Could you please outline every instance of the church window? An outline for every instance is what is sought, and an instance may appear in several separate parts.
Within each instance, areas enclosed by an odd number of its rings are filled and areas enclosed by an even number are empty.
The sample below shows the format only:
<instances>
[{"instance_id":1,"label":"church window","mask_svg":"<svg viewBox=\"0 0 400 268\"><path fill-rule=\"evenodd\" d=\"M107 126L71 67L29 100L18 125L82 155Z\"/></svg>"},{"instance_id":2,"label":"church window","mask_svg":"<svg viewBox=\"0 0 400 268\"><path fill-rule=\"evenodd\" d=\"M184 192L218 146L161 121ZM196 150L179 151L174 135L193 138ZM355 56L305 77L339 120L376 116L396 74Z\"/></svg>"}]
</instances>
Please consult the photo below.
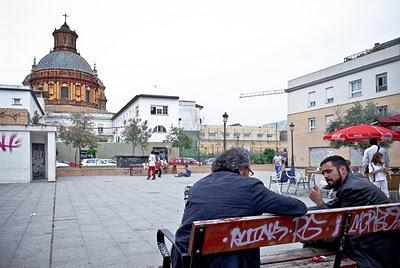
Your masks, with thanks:
<instances>
[{"instance_id":1,"label":"church window","mask_svg":"<svg viewBox=\"0 0 400 268\"><path fill-rule=\"evenodd\" d=\"M61 100L68 100L69 98L68 86L62 86L61 89Z\"/></svg>"},{"instance_id":2,"label":"church window","mask_svg":"<svg viewBox=\"0 0 400 268\"><path fill-rule=\"evenodd\" d=\"M76 96L79 97L81 96L81 87L80 86L76 86L75 93Z\"/></svg>"},{"instance_id":3,"label":"church window","mask_svg":"<svg viewBox=\"0 0 400 268\"><path fill-rule=\"evenodd\" d=\"M49 84L48 90L50 95L52 96L54 93L54 85L53 84Z\"/></svg>"},{"instance_id":4,"label":"church window","mask_svg":"<svg viewBox=\"0 0 400 268\"><path fill-rule=\"evenodd\" d=\"M90 103L91 102L90 95L90 90L86 90L86 102Z\"/></svg>"}]
</instances>

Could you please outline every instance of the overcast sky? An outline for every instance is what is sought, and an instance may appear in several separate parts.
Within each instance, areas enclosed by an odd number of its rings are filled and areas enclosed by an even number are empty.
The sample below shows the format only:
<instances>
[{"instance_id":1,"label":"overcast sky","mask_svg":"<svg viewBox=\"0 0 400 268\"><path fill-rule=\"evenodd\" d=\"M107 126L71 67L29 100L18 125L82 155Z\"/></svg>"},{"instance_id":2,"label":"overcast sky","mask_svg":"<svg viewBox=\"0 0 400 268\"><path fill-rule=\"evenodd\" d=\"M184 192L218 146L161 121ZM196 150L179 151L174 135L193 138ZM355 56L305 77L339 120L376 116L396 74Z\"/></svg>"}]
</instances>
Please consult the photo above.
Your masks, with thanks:
<instances>
[{"instance_id":1,"label":"overcast sky","mask_svg":"<svg viewBox=\"0 0 400 268\"><path fill-rule=\"evenodd\" d=\"M247 125L258 125L285 119L287 113L286 94L239 99L239 93L287 88L288 80L340 63L345 57L372 47L374 43L387 41L400 36L400 1L372 0L339 0L333 1L321 0L239 1L227 0L177 1L155 0L138 1L80 0L59 1L55 0L14 0L2 2L0 13L1 36L0 49L0 84L21 84L25 76L30 73L34 56L39 62L53 47L52 32L63 24L65 11L69 16L66 23L78 33L77 48L91 66L96 62L99 76L106 86L107 110L115 113L137 94L153 94L176 95L185 100L193 100L204 106L203 115L205 124L220 124L225 111L229 116L228 123L239 123Z\"/></svg>"}]
</instances>

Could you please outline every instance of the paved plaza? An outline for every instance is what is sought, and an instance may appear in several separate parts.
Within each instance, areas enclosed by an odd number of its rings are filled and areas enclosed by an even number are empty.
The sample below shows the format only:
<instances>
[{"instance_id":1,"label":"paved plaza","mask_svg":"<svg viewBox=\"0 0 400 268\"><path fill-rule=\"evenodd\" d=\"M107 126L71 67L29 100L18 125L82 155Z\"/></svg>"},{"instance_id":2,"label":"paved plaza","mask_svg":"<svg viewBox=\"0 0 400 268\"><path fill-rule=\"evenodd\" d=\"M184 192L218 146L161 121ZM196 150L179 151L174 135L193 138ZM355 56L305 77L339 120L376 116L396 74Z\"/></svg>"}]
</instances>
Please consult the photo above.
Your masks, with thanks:
<instances>
[{"instance_id":1,"label":"paved plaza","mask_svg":"<svg viewBox=\"0 0 400 268\"><path fill-rule=\"evenodd\" d=\"M38 182L27 184L0 184L0 267L155 267L161 264L161 256L156 245L156 230L164 226L174 232L179 226L184 207L183 194L185 186L192 184L206 174L195 174L190 178L176 178L169 174L150 182L142 176L66 177L58 178L56 183ZM268 186L270 172L257 171L255 176L261 179ZM297 197L311 205L308 196ZM277 189L275 184L273 189Z\"/></svg>"}]
</instances>

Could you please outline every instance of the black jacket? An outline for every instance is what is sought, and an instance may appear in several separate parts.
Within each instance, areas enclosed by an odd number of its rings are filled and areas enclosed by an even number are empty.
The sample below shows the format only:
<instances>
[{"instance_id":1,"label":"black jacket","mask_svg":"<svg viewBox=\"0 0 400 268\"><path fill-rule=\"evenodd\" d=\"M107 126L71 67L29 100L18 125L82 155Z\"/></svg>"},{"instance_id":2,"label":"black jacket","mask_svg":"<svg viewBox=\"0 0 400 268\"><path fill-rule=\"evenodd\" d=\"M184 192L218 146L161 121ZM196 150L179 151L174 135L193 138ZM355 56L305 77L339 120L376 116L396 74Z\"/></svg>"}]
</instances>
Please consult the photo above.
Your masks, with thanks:
<instances>
[{"instance_id":1,"label":"black jacket","mask_svg":"<svg viewBox=\"0 0 400 268\"><path fill-rule=\"evenodd\" d=\"M360 236L355 236L347 238L345 245L345 251L348 256L355 260L360 268L377 268L400 267L399 256L399 243L398 239L399 231L393 232L377 233ZM336 198L318 208L337 208L385 204L390 202L383 192L372 183L365 178L353 173L349 173L341 187L337 190Z\"/></svg>"},{"instance_id":2,"label":"black jacket","mask_svg":"<svg viewBox=\"0 0 400 268\"><path fill-rule=\"evenodd\" d=\"M305 204L299 200L274 193L265 187L261 181L255 178L249 177L243 177L236 173L225 171L212 173L194 184L190 191L190 194L185 208L181 226L177 231L175 237L175 241L178 246L183 252L187 253L192 221L206 220L259 215L263 213L270 213L278 215L300 216L304 215L307 211ZM252 249L244 251L232 253L216 254L205 257L202 267L260 267L260 262L259 249ZM173 247L172 252L172 259L173 267L181 267L180 257L177 250Z\"/></svg>"}]
</instances>

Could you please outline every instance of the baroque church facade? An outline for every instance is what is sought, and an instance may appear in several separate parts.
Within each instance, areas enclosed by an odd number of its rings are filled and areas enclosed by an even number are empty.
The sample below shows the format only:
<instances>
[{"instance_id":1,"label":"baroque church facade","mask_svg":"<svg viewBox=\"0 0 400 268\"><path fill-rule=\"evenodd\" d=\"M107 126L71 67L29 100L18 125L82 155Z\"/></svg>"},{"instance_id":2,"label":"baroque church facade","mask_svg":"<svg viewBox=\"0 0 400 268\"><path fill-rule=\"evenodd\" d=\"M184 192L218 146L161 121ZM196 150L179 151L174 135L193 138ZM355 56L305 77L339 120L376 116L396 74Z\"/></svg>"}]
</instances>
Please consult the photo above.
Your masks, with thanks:
<instances>
[{"instance_id":1,"label":"baroque church facade","mask_svg":"<svg viewBox=\"0 0 400 268\"><path fill-rule=\"evenodd\" d=\"M97 110L106 111L106 105L105 86L99 78L97 74L96 66L92 69L88 62L79 53L76 48L76 43L78 36L75 31L70 30L66 22L59 29L55 29L53 33L54 39L54 47L52 51L41 59L38 63L34 62L31 72L23 81L23 85L32 87L32 89L41 91L45 101L46 109L60 111L65 105L97 109ZM77 107L77 111L81 110ZM84 111L87 109L80 109Z\"/></svg>"},{"instance_id":2,"label":"baroque church facade","mask_svg":"<svg viewBox=\"0 0 400 268\"><path fill-rule=\"evenodd\" d=\"M71 124L71 113L76 113L81 112L90 114L93 119L93 127L95 134L101 137L105 141L113 141L113 134L111 120L113 113L107 112L106 107L107 99L105 93L105 87L97 73L96 65L92 68L88 62L81 56L77 49L77 40L78 36L76 31L71 30L65 20L63 25L59 29L55 29L52 34L54 38L54 46L50 53L44 56L37 64L35 59L30 73L24 78L23 85L31 88L35 91L41 92L45 103L45 108L46 112L45 119L46 124L57 125L62 124L67 126Z\"/></svg>"}]
</instances>

